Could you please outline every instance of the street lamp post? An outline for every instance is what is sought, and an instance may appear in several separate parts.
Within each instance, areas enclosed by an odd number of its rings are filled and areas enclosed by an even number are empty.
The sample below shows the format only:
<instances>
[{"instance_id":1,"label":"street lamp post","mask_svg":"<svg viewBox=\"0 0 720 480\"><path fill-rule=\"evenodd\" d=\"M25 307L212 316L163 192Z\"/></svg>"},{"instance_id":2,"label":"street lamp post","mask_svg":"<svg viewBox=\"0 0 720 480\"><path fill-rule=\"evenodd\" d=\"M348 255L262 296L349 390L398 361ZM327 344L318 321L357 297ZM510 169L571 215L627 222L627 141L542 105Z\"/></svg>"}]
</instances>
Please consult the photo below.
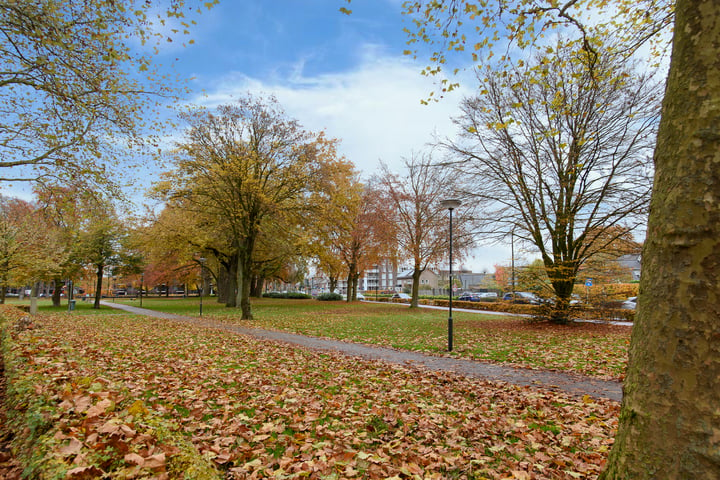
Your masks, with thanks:
<instances>
[{"instance_id":1,"label":"street lamp post","mask_svg":"<svg viewBox=\"0 0 720 480\"><path fill-rule=\"evenodd\" d=\"M514 246L514 226L511 232L511 283L512 299L512 303L516 303L515 292L515 279Z\"/></svg>"},{"instance_id":2,"label":"street lamp post","mask_svg":"<svg viewBox=\"0 0 720 480\"><path fill-rule=\"evenodd\" d=\"M204 257L200 257L199 260L201 267L201 274L199 290L199 316L202 317L203 309L203 301L204 279L204 267L206 259Z\"/></svg>"},{"instance_id":3,"label":"street lamp post","mask_svg":"<svg viewBox=\"0 0 720 480\"><path fill-rule=\"evenodd\" d=\"M450 283L449 294L449 306L448 329L448 351L452 353L453 347L453 329L452 306L452 298L453 294L452 290L453 284L453 273L452 268L453 264L452 255L453 238L452 217L452 213L454 209L459 207L461 204L460 200L454 199L447 199L440 202L441 206L449 210L449 279Z\"/></svg>"},{"instance_id":4,"label":"street lamp post","mask_svg":"<svg viewBox=\"0 0 720 480\"><path fill-rule=\"evenodd\" d=\"M145 272L141 273L140 293L140 298L139 296L140 302L140 307L142 307L143 303L143 297L144 279L144 273Z\"/></svg>"}]
</instances>

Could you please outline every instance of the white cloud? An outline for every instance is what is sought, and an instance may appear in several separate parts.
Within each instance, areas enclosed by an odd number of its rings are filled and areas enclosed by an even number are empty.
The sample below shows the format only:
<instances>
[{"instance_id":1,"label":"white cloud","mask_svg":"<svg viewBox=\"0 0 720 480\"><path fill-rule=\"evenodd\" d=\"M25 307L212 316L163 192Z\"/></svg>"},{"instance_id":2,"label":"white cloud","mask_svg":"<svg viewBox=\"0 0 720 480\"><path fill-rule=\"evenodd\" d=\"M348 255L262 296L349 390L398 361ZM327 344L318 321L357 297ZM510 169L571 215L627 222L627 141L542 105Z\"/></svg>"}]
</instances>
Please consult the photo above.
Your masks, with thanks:
<instances>
[{"instance_id":1,"label":"white cloud","mask_svg":"<svg viewBox=\"0 0 720 480\"><path fill-rule=\"evenodd\" d=\"M194 99L194 103L212 107L219 104L231 102L249 92L256 94L274 94L289 116L296 119L305 127L314 131L325 130L328 135L341 140L340 152L350 160L367 176L375 172L381 160L395 170L400 171L401 159L425 148L427 143L433 141L433 135L452 136L457 132L450 118L459 114L458 105L463 95L467 95L472 91L473 81L465 79L460 88L439 101L424 105L420 102L437 89L432 80L422 76L419 67L403 57L392 57L379 54L379 50L371 45L365 45L360 63L352 70L310 77L303 75L303 65L300 60L288 78L259 79L235 72L218 79L213 85L203 85L206 95ZM479 271L493 272L495 264L510 263L510 246L493 245L478 248L458 264Z\"/></svg>"},{"instance_id":2,"label":"white cloud","mask_svg":"<svg viewBox=\"0 0 720 480\"><path fill-rule=\"evenodd\" d=\"M399 165L401 157L408 157L412 152L424 149L435 133L441 136L450 136L456 132L450 118L458 113L458 103L463 93L469 91L469 87L453 92L439 102L423 106L420 102L437 89L432 80L422 76L419 66L402 57L382 56L374 45L365 45L362 50L361 61L353 70L310 77L304 75L301 61L297 64L291 76L285 79L275 78L268 80L253 78L236 72L223 77L211 86L205 86L206 96L194 99L197 104L212 105L229 102L250 92L275 95L287 113L307 128L315 131L324 130L330 136L341 140L340 151L366 175L373 173L381 160L392 166Z\"/></svg>"}]
</instances>

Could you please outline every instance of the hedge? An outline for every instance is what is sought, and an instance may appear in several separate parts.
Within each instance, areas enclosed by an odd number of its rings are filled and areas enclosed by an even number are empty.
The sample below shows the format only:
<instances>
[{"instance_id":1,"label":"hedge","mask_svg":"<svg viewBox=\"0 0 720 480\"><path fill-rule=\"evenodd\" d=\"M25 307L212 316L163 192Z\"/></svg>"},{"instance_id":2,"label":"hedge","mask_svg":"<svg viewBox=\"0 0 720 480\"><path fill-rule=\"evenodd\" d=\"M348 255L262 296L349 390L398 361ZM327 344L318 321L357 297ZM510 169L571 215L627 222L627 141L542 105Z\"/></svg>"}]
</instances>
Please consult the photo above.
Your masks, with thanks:
<instances>
[{"instance_id":1,"label":"hedge","mask_svg":"<svg viewBox=\"0 0 720 480\"><path fill-rule=\"evenodd\" d=\"M310 299L313 297L310 295L298 292L268 292L263 294L264 298L289 299Z\"/></svg>"},{"instance_id":2,"label":"hedge","mask_svg":"<svg viewBox=\"0 0 720 480\"><path fill-rule=\"evenodd\" d=\"M538 316L544 316L547 312L547 308L539 305L519 304L515 304L508 302L499 301L491 302L477 302L453 300L453 307L458 308L483 311L500 312L514 314ZM634 321L635 310L613 308L571 307L571 318L576 318L586 320L597 320L606 321L611 320ZM419 304L445 307L449 307L449 299L419 299ZM405 303L409 303L409 300L404 299L384 299L380 298L377 300L382 302Z\"/></svg>"}]
</instances>

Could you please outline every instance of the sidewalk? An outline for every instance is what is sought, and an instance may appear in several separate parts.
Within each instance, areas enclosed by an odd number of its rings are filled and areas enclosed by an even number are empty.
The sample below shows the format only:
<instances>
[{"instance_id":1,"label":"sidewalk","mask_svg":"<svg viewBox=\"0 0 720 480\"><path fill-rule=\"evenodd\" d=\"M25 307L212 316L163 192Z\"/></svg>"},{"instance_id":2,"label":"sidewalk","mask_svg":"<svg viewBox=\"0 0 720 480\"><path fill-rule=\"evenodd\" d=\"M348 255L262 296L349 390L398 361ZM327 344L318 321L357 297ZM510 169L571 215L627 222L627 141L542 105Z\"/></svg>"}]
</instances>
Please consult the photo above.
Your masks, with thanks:
<instances>
[{"instance_id":1,"label":"sidewalk","mask_svg":"<svg viewBox=\"0 0 720 480\"><path fill-rule=\"evenodd\" d=\"M505 382L522 386L532 386L579 396L587 395L597 398L604 398L618 401L622 400L622 388L620 382L595 379L579 375L557 372L517 368L445 356L436 356L415 352L399 350L307 336L284 332L243 327L215 321L207 317L202 318L181 316L122 304L111 303L103 301L104 306L120 309L134 314L185 322L200 326L224 330L265 340L278 341L313 349L335 351L369 360L379 360L399 364L407 364L439 371L448 371L483 380Z\"/></svg>"}]
</instances>

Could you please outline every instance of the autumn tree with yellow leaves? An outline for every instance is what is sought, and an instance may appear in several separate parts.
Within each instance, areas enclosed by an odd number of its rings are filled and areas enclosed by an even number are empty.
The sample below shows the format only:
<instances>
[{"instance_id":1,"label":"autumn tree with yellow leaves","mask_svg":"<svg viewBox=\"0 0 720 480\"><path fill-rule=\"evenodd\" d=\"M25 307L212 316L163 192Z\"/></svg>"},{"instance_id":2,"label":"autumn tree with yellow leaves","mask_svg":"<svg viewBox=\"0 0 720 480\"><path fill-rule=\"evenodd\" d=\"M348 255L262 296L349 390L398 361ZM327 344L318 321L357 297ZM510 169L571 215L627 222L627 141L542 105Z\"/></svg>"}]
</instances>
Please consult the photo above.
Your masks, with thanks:
<instances>
[{"instance_id":1,"label":"autumn tree with yellow leaves","mask_svg":"<svg viewBox=\"0 0 720 480\"><path fill-rule=\"evenodd\" d=\"M158 118L160 105L181 93L175 79L163 78L153 66L153 56L164 43L189 34L193 19L200 11L217 3L174 0L170 2L117 0L0 0L0 182L22 182L80 184L87 186L113 184L112 167L122 161L127 166L127 148L154 144L148 123L146 114L153 110L152 118Z\"/></svg>"},{"instance_id":2,"label":"autumn tree with yellow leaves","mask_svg":"<svg viewBox=\"0 0 720 480\"><path fill-rule=\"evenodd\" d=\"M278 225L284 225L286 232L304 224L313 209L311 197L324 168L337 160L334 141L303 129L297 121L288 117L274 98L262 98L249 95L232 104L222 105L213 111L197 110L183 116L188 125L186 138L178 144L174 152L174 169L166 173L156 189L157 194L170 206L181 210L189 217L205 220L205 230L212 238L204 248L219 242L222 246L225 279L229 282L227 292L232 292L227 305L241 307L243 319L252 319L250 296L253 274L260 239Z\"/></svg>"}]
</instances>

